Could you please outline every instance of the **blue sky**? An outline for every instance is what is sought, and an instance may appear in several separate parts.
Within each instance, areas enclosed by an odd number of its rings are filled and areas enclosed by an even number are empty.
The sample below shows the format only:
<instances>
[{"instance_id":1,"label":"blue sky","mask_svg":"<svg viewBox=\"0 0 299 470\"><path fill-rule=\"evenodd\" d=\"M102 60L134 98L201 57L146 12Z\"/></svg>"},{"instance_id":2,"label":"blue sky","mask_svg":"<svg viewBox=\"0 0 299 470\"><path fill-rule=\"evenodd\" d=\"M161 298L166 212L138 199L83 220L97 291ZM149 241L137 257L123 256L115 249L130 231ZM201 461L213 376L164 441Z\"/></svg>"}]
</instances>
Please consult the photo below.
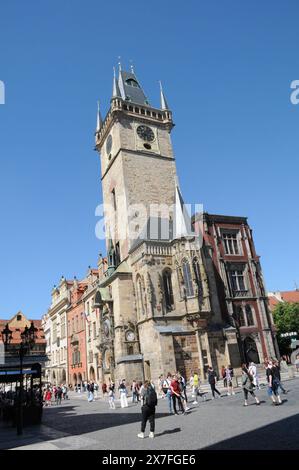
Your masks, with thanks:
<instances>
[{"instance_id":1,"label":"blue sky","mask_svg":"<svg viewBox=\"0 0 299 470\"><path fill-rule=\"evenodd\" d=\"M0 5L0 78L6 85L6 104L0 106L0 293L0 317L9 318L21 308L28 317L39 318L49 307L51 289L61 275L83 277L89 265L95 265L103 246L95 236L95 207L101 202L100 169L98 157L93 148L97 98L101 100L103 114L108 108L112 85L112 68L122 56L123 67L128 67L130 59L134 61L136 73L152 103L158 105L158 80L162 80L168 101L173 111L176 125L172 135L181 187L186 202L200 202L208 212L247 216L254 232L257 251L260 255L268 289L293 290L295 281L299 284L297 236L299 230L297 189L299 168L299 107L290 103L290 82L299 78L298 0L247 1L227 0L177 2L152 0L123 2L36 0L22 1L11 0Z\"/></svg>"}]
</instances>

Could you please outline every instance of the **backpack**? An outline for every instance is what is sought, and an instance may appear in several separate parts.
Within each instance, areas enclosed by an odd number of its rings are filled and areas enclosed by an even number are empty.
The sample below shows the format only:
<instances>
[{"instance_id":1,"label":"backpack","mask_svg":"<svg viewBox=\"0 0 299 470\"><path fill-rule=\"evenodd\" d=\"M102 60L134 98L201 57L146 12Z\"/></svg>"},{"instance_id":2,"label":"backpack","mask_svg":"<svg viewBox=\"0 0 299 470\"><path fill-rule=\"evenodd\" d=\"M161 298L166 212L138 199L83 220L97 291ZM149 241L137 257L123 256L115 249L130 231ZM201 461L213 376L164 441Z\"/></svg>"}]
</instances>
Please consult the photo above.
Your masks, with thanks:
<instances>
[{"instance_id":1,"label":"backpack","mask_svg":"<svg viewBox=\"0 0 299 470\"><path fill-rule=\"evenodd\" d=\"M153 408L157 405L157 396L156 392L152 386L147 387L147 391L145 397L145 404L150 407Z\"/></svg>"}]
</instances>

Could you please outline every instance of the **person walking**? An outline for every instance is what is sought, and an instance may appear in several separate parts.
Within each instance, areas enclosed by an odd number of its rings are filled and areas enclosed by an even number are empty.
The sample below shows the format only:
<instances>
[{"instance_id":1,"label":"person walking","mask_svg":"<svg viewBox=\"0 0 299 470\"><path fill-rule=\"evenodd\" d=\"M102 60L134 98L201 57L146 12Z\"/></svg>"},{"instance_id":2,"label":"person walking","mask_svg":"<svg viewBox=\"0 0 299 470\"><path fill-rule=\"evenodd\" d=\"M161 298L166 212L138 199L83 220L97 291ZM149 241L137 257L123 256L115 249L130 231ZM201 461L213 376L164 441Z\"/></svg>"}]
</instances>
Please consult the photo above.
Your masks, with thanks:
<instances>
[{"instance_id":1,"label":"person walking","mask_svg":"<svg viewBox=\"0 0 299 470\"><path fill-rule=\"evenodd\" d=\"M121 408L128 407L127 394L127 389L125 384L125 380L124 378L119 386L120 400L121 404Z\"/></svg>"},{"instance_id":2,"label":"person walking","mask_svg":"<svg viewBox=\"0 0 299 470\"><path fill-rule=\"evenodd\" d=\"M107 384L105 382L102 384L102 389L103 397L104 399L107 393Z\"/></svg>"},{"instance_id":3,"label":"person walking","mask_svg":"<svg viewBox=\"0 0 299 470\"><path fill-rule=\"evenodd\" d=\"M61 405L62 395L62 389L59 385L57 388L56 395L56 405Z\"/></svg>"},{"instance_id":4,"label":"person walking","mask_svg":"<svg viewBox=\"0 0 299 470\"><path fill-rule=\"evenodd\" d=\"M224 365L223 365L221 369L221 376L223 380L223 387L226 388L227 388L227 382L226 373L226 369Z\"/></svg>"},{"instance_id":5,"label":"person walking","mask_svg":"<svg viewBox=\"0 0 299 470\"><path fill-rule=\"evenodd\" d=\"M138 388L138 384L136 380L133 380L131 388L132 392L132 403L138 403L138 394L139 396Z\"/></svg>"},{"instance_id":6,"label":"person walking","mask_svg":"<svg viewBox=\"0 0 299 470\"><path fill-rule=\"evenodd\" d=\"M108 397L109 399L109 405L110 409L115 409L115 386L113 382L111 381L109 385Z\"/></svg>"},{"instance_id":7,"label":"person walking","mask_svg":"<svg viewBox=\"0 0 299 470\"><path fill-rule=\"evenodd\" d=\"M188 399L186 391L186 381L185 379L179 371L178 373L178 377L181 388L181 395L183 396L186 403L188 402Z\"/></svg>"},{"instance_id":8,"label":"person walking","mask_svg":"<svg viewBox=\"0 0 299 470\"><path fill-rule=\"evenodd\" d=\"M198 404L197 398L199 394L199 377L197 372L195 371L192 376L193 380L192 379L193 386L193 390L194 400L193 404Z\"/></svg>"},{"instance_id":9,"label":"person walking","mask_svg":"<svg viewBox=\"0 0 299 470\"><path fill-rule=\"evenodd\" d=\"M287 394L287 392L283 386L281 382L280 364L279 363L277 360L274 360L273 363L273 376L275 381L277 385L277 389L279 390L279 388L282 390L283 394Z\"/></svg>"},{"instance_id":10,"label":"person walking","mask_svg":"<svg viewBox=\"0 0 299 470\"><path fill-rule=\"evenodd\" d=\"M51 402L52 394L51 389L48 387L45 394L45 406L51 406Z\"/></svg>"},{"instance_id":11,"label":"person walking","mask_svg":"<svg viewBox=\"0 0 299 470\"><path fill-rule=\"evenodd\" d=\"M257 368L254 362L251 362L248 369L249 373L253 378L253 383L257 389L260 389Z\"/></svg>"},{"instance_id":12,"label":"person walking","mask_svg":"<svg viewBox=\"0 0 299 470\"><path fill-rule=\"evenodd\" d=\"M177 415L179 414L176 407L176 402L178 402L179 408L181 410L182 414L186 414L186 412L190 410L189 409L186 404L185 400L183 398L181 393L181 389L179 381L177 374L174 374L170 385L171 392L173 404L174 414Z\"/></svg>"},{"instance_id":13,"label":"person walking","mask_svg":"<svg viewBox=\"0 0 299 470\"><path fill-rule=\"evenodd\" d=\"M164 386L167 390L166 393L167 403L168 401L169 414L173 414L173 404L171 386L171 381L172 381L170 372L169 374L168 372L167 378L165 380Z\"/></svg>"},{"instance_id":14,"label":"person walking","mask_svg":"<svg viewBox=\"0 0 299 470\"><path fill-rule=\"evenodd\" d=\"M231 366L229 364L225 370L227 386L227 394L228 396L232 395L236 395L235 394L233 386L233 380L234 372L232 367Z\"/></svg>"},{"instance_id":15,"label":"person walking","mask_svg":"<svg viewBox=\"0 0 299 470\"><path fill-rule=\"evenodd\" d=\"M248 394L250 393L253 398L254 398L257 405L261 405L259 400L256 396L254 392L255 386L253 382L253 377L249 372L249 371L244 363L242 366L242 385L244 396L244 406L248 406Z\"/></svg>"},{"instance_id":16,"label":"person walking","mask_svg":"<svg viewBox=\"0 0 299 470\"><path fill-rule=\"evenodd\" d=\"M149 438L154 438L155 426L155 412L157 404L157 395L155 390L151 383L147 379L143 385L142 393L141 397L143 402L141 409L142 416L141 425L141 431L138 435L137 434L138 438L143 438L146 436L144 435L145 431L147 422L148 420L150 424L150 429Z\"/></svg>"},{"instance_id":17,"label":"person walking","mask_svg":"<svg viewBox=\"0 0 299 470\"><path fill-rule=\"evenodd\" d=\"M211 390L212 394L212 399L215 399L215 392L219 395L217 396L221 396L221 394L216 388L217 377L216 373L213 369L212 366L208 366L208 382L210 385Z\"/></svg>"},{"instance_id":18,"label":"person walking","mask_svg":"<svg viewBox=\"0 0 299 470\"><path fill-rule=\"evenodd\" d=\"M271 399L273 405L280 405L282 402L280 396L278 392L278 385L276 379L275 381L273 365L271 361L266 362L266 374L268 385L268 395Z\"/></svg>"}]
</instances>

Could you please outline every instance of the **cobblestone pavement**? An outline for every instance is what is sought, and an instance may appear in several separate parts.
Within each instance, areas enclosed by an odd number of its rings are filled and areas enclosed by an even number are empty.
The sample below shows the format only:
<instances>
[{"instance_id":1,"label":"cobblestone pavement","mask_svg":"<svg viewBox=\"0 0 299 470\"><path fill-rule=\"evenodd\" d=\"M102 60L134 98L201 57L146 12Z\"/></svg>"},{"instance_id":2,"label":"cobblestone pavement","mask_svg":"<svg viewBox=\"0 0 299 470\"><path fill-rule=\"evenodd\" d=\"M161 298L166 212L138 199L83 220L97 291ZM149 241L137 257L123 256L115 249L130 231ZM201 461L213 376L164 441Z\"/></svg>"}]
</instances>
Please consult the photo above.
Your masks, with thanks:
<instances>
[{"instance_id":1,"label":"cobblestone pavement","mask_svg":"<svg viewBox=\"0 0 299 470\"><path fill-rule=\"evenodd\" d=\"M16 435L15 429L0 429L0 448L5 449L111 449L179 450L196 449L299 449L299 378L284 383L289 394L283 396L283 405L275 407L271 405L264 388L257 392L261 402L261 406L256 406L250 397L248 407L243 407L243 395L240 390L233 396L224 396L212 401L209 393L207 402L199 401L198 405L191 404L191 411L186 415L169 415L166 400L160 398L156 414L156 439L138 439L137 434L140 430L140 405L131 404L125 409L109 410L107 401L101 398L94 402L88 403L85 395L80 396L73 394L71 399L59 406L44 408L43 425L23 429L24 433L21 438Z\"/></svg>"}]
</instances>

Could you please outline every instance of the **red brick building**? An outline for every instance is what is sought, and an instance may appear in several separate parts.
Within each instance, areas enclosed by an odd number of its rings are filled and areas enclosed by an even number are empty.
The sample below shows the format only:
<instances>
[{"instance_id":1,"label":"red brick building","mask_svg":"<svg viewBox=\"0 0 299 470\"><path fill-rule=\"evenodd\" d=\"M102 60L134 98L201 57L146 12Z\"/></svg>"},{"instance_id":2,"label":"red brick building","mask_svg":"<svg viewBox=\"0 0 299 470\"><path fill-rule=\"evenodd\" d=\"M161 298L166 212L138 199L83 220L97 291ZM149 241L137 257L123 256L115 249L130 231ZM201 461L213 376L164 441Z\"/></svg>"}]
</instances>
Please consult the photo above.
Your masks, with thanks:
<instances>
[{"instance_id":1,"label":"red brick building","mask_svg":"<svg viewBox=\"0 0 299 470\"><path fill-rule=\"evenodd\" d=\"M246 362L252 360L257 363L261 363L266 357L279 355L272 316L269 309L267 295L264 284L260 260L256 252L251 229L248 224L246 217L240 217L216 215L205 213L203 217L203 248L211 262L208 268L210 288L215 290L212 296L214 300L213 310L220 309L223 320L229 325L236 329L241 359ZM200 223L195 217L195 225Z\"/></svg>"},{"instance_id":2,"label":"red brick building","mask_svg":"<svg viewBox=\"0 0 299 470\"><path fill-rule=\"evenodd\" d=\"M87 379L86 330L86 321L83 297L85 291L88 283L75 281L71 291L70 305L67 311L67 319L68 349L67 347L68 355L68 379L70 385L82 384Z\"/></svg>"}]
</instances>

